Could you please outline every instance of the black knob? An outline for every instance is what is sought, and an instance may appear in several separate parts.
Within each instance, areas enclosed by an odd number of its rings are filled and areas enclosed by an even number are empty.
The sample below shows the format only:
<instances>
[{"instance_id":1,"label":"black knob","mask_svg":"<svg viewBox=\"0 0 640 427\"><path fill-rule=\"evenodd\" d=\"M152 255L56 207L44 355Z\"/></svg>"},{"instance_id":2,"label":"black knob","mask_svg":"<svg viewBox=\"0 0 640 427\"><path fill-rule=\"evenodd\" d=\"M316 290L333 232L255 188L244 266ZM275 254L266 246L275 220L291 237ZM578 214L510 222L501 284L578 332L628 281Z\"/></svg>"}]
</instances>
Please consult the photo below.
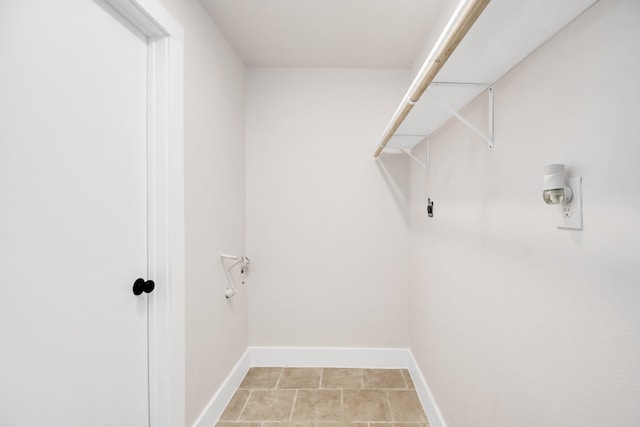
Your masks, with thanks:
<instances>
[{"instance_id":1,"label":"black knob","mask_svg":"<svg viewBox=\"0 0 640 427\"><path fill-rule=\"evenodd\" d=\"M147 280L146 282L143 278L139 278L134 282L133 287L133 291L134 295L139 295L143 293L143 292L148 293L152 292L155 287L155 283L151 280Z\"/></svg>"}]
</instances>

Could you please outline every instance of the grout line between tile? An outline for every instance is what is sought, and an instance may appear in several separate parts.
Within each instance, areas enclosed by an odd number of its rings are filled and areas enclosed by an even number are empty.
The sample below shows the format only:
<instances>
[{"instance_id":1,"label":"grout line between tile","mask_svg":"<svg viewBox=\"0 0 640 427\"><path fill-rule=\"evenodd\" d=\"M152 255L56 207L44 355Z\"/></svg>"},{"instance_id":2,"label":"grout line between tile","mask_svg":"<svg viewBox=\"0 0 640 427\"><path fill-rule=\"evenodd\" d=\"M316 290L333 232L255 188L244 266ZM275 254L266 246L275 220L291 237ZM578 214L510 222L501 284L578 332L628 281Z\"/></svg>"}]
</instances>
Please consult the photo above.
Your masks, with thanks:
<instances>
[{"instance_id":1,"label":"grout line between tile","mask_svg":"<svg viewBox=\"0 0 640 427\"><path fill-rule=\"evenodd\" d=\"M274 389L278 389L279 387L280 382L283 375L284 368L281 368L281 371L277 381Z\"/></svg>"},{"instance_id":2,"label":"grout line between tile","mask_svg":"<svg viewBox=\"0 0 640 427\"><path fill-rule=\"evenodd\" d=\"M292 418L294 410L296 405L298 394L299 389L296 389L290 413L289 422L292 422Z\"/></svg>"},{"instance_id":3,"label":"grout line between tile","mask_svg":"<svg viewBox=\"0 0 640 427\"><path fill-rule=\"evenodd\" d=\"M254 390L249 389L249 394L243 405L243 406L236 419L236 421L240 421L240 419L245 410L252 395L253 391Z\"/></svg>"},{"instance_id":4,"label":"grout line between tile","mask_svg":"<svg viewBox=\"0 0 640 427\"><path fill-rule=\"evenodd\" d=\"M387 390L384 390L385 395L387 399L387 402L389 406L389 414L390 412L392 422L395 422L395 418L391 404Z\"/></svg>"},{"instance_id":5,"label":"grout line between tile","mask_svg":"<svg viewBox=\"0 0 640 427\"><path fill-rule=\"evenodd\" d=\"M322 384L323 384L323 380L324 368L321 368L320 373L320 382L318 388L319 389L323 389Z\"/></svg>"}]
</instances>

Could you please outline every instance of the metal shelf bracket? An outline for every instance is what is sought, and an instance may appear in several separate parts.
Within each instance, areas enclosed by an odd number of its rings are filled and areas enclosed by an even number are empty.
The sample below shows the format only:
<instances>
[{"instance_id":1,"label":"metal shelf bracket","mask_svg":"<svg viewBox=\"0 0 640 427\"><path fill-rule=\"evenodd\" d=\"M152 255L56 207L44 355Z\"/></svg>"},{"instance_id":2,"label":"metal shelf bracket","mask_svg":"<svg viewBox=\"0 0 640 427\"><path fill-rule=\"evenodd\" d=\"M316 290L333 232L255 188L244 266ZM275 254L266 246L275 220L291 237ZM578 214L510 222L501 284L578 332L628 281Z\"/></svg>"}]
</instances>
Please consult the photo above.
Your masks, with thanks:
<instances>
[{"instance_id":1,"label":"metal shelf bracket","mask_svg":"<svg viewBox=\"0 0 640 427\"><path fill-rule=\"evenodd\" d=\"M408 156L424 169L427 173L430 172L430 142L427 138L426 141L426 161L424 162L414 155L410 150L406 149L401 149L402 152Z\"/></svg>"},{"instance_id":2,"label":"metal shelf bracket","mask_svg":"<svg viewBox=\"0 0 640 427\"><path fill-rule=\"evenodd\" d=\"M489 114L488 133L483 132L456 111L440 98L429 91L427 91L430 97L436 101L453 116L488 143L488 148L493 149L495 144L494 141L494 90L493 85L487 85L488 95L488 112ZM459 83L463 85L468 83ZM446 83L449 84L457 84L455 83Z\"/></svg>"}]
</instances>

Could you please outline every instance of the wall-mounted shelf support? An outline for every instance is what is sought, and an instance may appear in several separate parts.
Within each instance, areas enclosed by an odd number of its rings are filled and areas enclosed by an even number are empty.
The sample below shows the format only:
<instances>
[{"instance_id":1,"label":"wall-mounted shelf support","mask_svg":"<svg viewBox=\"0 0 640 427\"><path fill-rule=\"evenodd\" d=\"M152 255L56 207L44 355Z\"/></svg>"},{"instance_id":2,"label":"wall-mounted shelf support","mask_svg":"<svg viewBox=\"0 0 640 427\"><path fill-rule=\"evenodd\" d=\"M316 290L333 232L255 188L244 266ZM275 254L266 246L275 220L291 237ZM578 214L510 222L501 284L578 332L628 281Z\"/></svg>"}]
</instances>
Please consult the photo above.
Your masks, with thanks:
<instances>
[{"instance_id":1,"label":"wall-mounted shelf support","mask_svg":"<svg viewBox=\"0 0 640 427\"><path fill-rule=\"evenodd\" d=\"M485 85L488 89L489 107L489 117L488 134L479 129L441 99L429 91L426 92L430 97L436 101L453 116L488 143L489 150L494 148L494 137L493 133L494 125L494 115L493 111L494 107L494 94L493 85ZM458 84L458 83L445 83L453 85ZM469 84L467 83L459 83L461 84ZM482 85L481 83L476 85Z\"/></svg>"},{"instance_id":2,"label":"wall-mounted shelf support","mask_svg":"<svg viewBox=\"0 0 640 427\"><path fill-rule=\"evenodd\" d=\"M405 154L413 160L427 172L430 172L430 142L426 137L419 135L396 135L396 139L402 140L406 147L403 146L395 148L389 148L385 150L384 154ZM413 154L410 147L414 147L426 140L426 151L425 162Z\"/></svg>"},{"instance_id":3,"label":"wall-mounted shelf support","mask_svg":"<svg viewBox=\"0 0 640 427\"><path fill-rule=\"evenodd\" d=\"M418 158L408 149L401 149L402 152L408 156L424 169L425 169L426 172L430 172L430 165L429 140L426 140L426 162L424 162Z\"/></svg>"}]
</instances>

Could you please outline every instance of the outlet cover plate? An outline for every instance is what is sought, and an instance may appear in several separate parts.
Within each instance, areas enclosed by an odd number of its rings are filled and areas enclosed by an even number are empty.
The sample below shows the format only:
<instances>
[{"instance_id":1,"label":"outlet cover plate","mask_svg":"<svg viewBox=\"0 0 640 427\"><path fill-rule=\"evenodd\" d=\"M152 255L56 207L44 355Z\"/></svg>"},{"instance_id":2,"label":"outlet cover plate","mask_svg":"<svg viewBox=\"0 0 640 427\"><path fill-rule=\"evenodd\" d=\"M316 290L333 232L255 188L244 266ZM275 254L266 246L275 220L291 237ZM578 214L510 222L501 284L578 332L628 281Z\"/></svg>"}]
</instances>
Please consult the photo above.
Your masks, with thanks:
<instances>
[{"instance_id":1,"label":"outlet cover plate","mask_svg":"<svg viewBox=\"0 0 640 427\"><path fill-rule=\"evenodd\" d=\"M562 204L562 211L561 213L562 217L557 227L561 229L583 230L582 195L582 177L574 177L567 180L567 185L571 188L573 195L571 202L567 204Z\"/></svg>"}]
</instances>

